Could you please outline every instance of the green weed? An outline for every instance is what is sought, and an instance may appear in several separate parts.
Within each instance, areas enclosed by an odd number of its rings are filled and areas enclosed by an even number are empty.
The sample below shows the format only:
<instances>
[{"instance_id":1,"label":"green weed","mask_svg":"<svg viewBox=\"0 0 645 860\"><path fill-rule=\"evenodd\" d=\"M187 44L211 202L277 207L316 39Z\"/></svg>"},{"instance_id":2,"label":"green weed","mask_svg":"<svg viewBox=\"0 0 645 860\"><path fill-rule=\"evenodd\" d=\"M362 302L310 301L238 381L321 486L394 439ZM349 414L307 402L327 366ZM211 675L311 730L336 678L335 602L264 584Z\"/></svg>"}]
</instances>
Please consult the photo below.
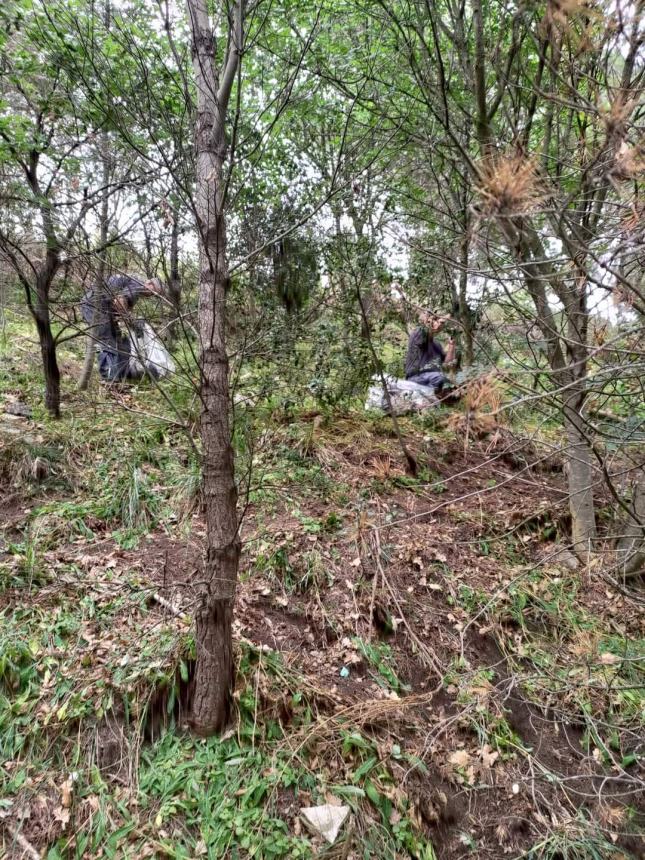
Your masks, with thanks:
<instances>
[{"instance_id":1,"label":"green weed","mask_svg":"<svg viewBox=\"0 0 645 860\"><path fill-rule=\"evenodd\" d=\"M516 860L608 860L612 857L621 858L626 858L624 851L604 837L600 831L589 821L580 815L579 817L552 829L548 836L542 839L529 850L520 855Z\"/></svg>"},{"instance_id":2,"label":"green weed","mask_svg":"<svg viewBox=\"0 0 645 860\"><path fill-rule=\"evenodd\" d=\"M356 637L352 641L357 649L375 670L377 674L373 676L379 685L387 687L395 692L409 691L410 687L400 681L392 664L393 660L391 647L384 643L365 642L362 638Z\"/></svg>"}]
</instances>

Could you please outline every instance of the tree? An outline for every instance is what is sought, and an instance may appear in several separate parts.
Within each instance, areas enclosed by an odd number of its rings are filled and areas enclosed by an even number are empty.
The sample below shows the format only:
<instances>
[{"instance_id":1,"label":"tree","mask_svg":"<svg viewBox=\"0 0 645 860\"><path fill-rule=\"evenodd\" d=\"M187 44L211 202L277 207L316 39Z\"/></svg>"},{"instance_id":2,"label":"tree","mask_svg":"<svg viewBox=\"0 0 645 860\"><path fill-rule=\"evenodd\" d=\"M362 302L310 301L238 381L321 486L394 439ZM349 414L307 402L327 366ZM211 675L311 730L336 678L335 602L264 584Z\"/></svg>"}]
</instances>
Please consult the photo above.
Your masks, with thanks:
<instances>
[{"instance_id":1,"label":"tree","mask_svg":"<svg viewBox=\"0 0 645 860\"><path fill-rule=\"evenodd\" d=\"M565 431L573 546L584 555L597 537L593 488L603 476L594 458L593 429L585 415L591 350L588 337L589 298L607 270L606 252L621 242L620 212L626 202L617 187L617 155L635 146L637 109L643 86L643 67L639 58L643 40L642 3L591 14L586 5L518 7L512 14L503 3L437 4L377 1L369 4L375 31L383 34L383 21L389 21L389 33L382 39L383 57L405 57L413 85L393 69L394 87L371 102L392 121L414 115L431 130L434 149L457 153L477 192L473 226L484 239L494 261L505 254L532 300L535 318L545 340L553 385ZM353 55L363 69L374 69L372 57ZM464 134L466 125L474 130L472 146ZM371 74L376 89L384 73Z\"/></svg>"},{"instance_id":2,"label":"tree","mask_svg":"<svg viewBox=\"0 0 645 860\"><path fill-rule=\"evenodd\" d=\"M12 7L0 11L0 30L4 41L11 44L11 51L3 51L1 64L0 139L0 163L3 167L3 188L0 195L5 212L0 231L0 253L11 266L24 290L27 306L37 328L45 382L45 406L53 417L60 415L60 377L56 349L61 330L55 335L52 326L52 287L81 224L100 196L100 191L89 187L83 181L79 151L89 143L92 134L82 113L83 102L74 98L74 87L58 54L43 36L44 22L28 3L16 2ZM41 241L36 245L25 242L26 236L37 223Z\"/></svg>"},{"instance_id":3,"label":"tree","mask_svg":"<svg viewBox=\"0 0 645 860\"><path fill-rule=\"evenodd\" d=\"M199 305L201 429L203 488L207 532L203 581L199 583L196 613L196 665L191 716L192 727L197 734L209 735L221 729L228 719L230 691L233 683L232 620L240 550L237 514L237 495L229 419L228 358L226 348L226 305L229 282L226 248L227 243L224 166L227 154L226 126L229 102L242 55L244 42L244 0L237 0L229 16L225 2L219 8L221 19L218 24L227 30L226 54L219 69L215 29L209 17L206 0L185 0L190 25L194 80L197 94L195 125L196 177L195 207L199 248Z\"/></svg>"},{"instance_id":4,"label":"tree","mask_svg":"<svg viewBox=\"0 0 645 860\"><path fill-rule=\"evenodd\" d=\"M110 139L108 130L103 130L100 134L100 142L99 146L102 178L101 203L99 218L99 242L101 249L94 284L94 294L92 327L86 338L86 346L84 363L78 383L78 391L84 391L88 387L94 365L96 349L95 330L101 302L100 295L104 288L107 264L107 255L108 235L110 223L110 214L109 210L111 166ZM106 0L104 10L104 24L106 32L109 32L111 13L110 0Z\"/></svg>"},{"instance_id":5,"label":"tree","mask_svg":"<svg viewBox=\"0 0 645 860\"><path fill-rule=\"evenodd\" d=\"M130 163L121 157L118 172L115 142L111 140L108 154L108 137L113 100L111 91L103 92L96 61L110 32L103 22L103 40L97 37L102 24L84 2L65 3L16 1L0 11L0 38L11 44L11 50L3 53L1 64L0 139L1 197L4 215L0 227L0 253L13 269L25 295L27 307L35 323L39 339L45 384L45 406L55 418L60 415L60 374L57 357L57 345L80 334L78 326L60 311L58 286L69 263L99 258L95 282L102 283L107 247L132 229L137 219L127 218L108 236L109 200L132 183ZM92 370L93 347L88 347L83 378ZM95 210L99 210L98 236L94 236Z\"/></svg>"}]
</instances>

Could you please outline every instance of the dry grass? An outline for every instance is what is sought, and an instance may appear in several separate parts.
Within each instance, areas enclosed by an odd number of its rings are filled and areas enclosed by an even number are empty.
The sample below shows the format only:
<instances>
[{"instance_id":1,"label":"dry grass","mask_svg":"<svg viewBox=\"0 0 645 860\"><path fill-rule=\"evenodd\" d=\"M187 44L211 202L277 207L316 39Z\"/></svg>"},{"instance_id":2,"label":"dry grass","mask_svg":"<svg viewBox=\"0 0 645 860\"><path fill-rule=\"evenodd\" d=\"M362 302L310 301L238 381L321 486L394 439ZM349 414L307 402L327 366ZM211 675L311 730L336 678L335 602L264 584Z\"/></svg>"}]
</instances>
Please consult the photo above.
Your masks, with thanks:
<instances>
[{"instance_id":1,"label":"dry grass","mask_svg":"<svg viewBox=\"0 0 645 860\"><path fill-rule=\"evenodd\" d=\"M634 180L642 177L645 173L645 147L643 144L631 145L623 141L616 152L614 168L612 174L615 178L623 180Z\"/></svg>"},{"instance_id":2,"label":"dry grass","mask_svg":"<svg viewBox=\"0 0 645 860\"><path fill-rule=\"evenodd\" d=\"M466 450L471 436L478 438L487 436L495 432L499 427L499 413L503 400L503 392L499 381L494 371L473 381L467 386L463 395L462 402L465 408L464 412L452 415L448 421L448 425L453 432L464 437L464 445Z\"/></svg>"},{"instance_id":3,"label":"dry grass","mask_svg":"<svg viewBox=\"0 0 645 860\"><path fill-rule=\"evenodd\" d=\"M566 26L576 17L580 14L584 14L587 18L598 16L600 12L592 8L588 0L549 0L545 16L548 22L555 25Z\"/></svg>"},{"instance_id":4,"label":"dry grass","mask_svg":"<svg viewBox=\"0 0 645 860\"><path fill-rule=\"evenodd\" d=\"M482 202L481 210L484 215L515 215L533 212L541 206L545 196L539 178L535 159L520 154L498 156L485 160L480 166L479 192Z\"/></svg>"}]
</instances>

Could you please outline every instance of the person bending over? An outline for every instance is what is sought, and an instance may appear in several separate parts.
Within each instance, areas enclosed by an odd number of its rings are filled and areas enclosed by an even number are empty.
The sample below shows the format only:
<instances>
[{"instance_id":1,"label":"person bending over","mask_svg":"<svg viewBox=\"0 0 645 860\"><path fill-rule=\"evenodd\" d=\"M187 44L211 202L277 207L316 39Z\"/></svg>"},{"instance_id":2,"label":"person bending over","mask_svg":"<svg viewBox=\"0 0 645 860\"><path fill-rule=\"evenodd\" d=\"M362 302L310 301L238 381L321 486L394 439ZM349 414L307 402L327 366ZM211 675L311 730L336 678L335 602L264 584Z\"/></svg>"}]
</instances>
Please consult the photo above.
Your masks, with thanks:
<instances>
[{"instance_id":1,"label":"person bending over","mask_svg":"<svg viewBox=\"0 0 645 860\"><path fill-rule=\"evenodd\" d=\"M81 313L89 328L89 333L96 343L99 355L98 359L100 376L103 380L111 382L134 377L130 369L131 342L129 336L123 333L121 325L136 302L142 297L164 295L161 283L156 277L143 282L129 275L113 275L106 280L98 298L95 298L95 289L90 289L85 295L81 304Z\"/></svg>"},{"instance_id":2,"label":"person bending over","mask_svg":"<svg viewBox=\"0 0 645 860\"><path fill-rule=\"evenodd\" d=\"M406 379L415 383L432 388L438 395L449 381L443 370L444 365L449 365L454 362L456 346L453 338L449 338L447 351L435 340L435 336L440 332L443 327L445 320L435 316L428 312L421 312L419 319L419 326L410 334L405 363L405 375Z\"/></svg>"}]
</instances>

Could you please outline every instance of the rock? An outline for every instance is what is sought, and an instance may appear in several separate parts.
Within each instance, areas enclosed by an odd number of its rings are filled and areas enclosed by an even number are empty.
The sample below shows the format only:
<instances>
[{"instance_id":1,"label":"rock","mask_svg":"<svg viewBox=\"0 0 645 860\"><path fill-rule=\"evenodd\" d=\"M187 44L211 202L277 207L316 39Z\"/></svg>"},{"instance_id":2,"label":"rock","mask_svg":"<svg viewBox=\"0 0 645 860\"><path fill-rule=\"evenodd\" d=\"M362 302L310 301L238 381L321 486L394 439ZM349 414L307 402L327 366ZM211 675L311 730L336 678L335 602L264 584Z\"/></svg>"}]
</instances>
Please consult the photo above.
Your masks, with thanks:
<instances>
[{"instance_id":1,"label":"rock","mask_svg":"<svg viewBox=\"0 0 645 860\"><path fill-rule=\"evenodd\" d=\"M50 465L47 460L41 457L35 457L31 464L31 473L33 478L38 482L45 480L48 476L50 471Z\"/></svg>"},{"instance_id":2,"label":"rock","mask_svg":"<svg viewBox=\"0 0 645 860\"><path fill-rule=\"evenodd\" d=\"M29 406L19 401L11 401L5 405L5 412L10 415L27 418L32 418L32 411Z\"/></svg>"},{"instance_id":3,"label":"rock","mask_svg":"<svg viewBox=\"0 0 645 860\"><path fill-rule=\"evenodd\" d=\"M577 570L580 566L580 562L576 555L571 550L564 548L557 553L553 559L553 563L572 572Z\"/></svg>"},{"instance_id":4,"label":"rock","mask_svg":"<svg viewBox=\"0 0 645 860\"><path fill-rule=\"evenodd\" d=\"M0 415L0 448L3 443L9 444L14 441L22 443L27 446L36 446L39 441L25 432L25 428L23 423L19 421L17 416Z\"/></svg>"},{"instance_id":5,"label":"rock","mask_svg":"<svg viewBox=\"0 0 645 860\"><path fill-rule=\"evenodd\" d=\"M308 829L315 835L321 835L332 845L335 841L350 811L349 806L337 806L329 804L319 806L306 808L302 808L300 812L301 817Z\"/></svg>"}]
</instances>

